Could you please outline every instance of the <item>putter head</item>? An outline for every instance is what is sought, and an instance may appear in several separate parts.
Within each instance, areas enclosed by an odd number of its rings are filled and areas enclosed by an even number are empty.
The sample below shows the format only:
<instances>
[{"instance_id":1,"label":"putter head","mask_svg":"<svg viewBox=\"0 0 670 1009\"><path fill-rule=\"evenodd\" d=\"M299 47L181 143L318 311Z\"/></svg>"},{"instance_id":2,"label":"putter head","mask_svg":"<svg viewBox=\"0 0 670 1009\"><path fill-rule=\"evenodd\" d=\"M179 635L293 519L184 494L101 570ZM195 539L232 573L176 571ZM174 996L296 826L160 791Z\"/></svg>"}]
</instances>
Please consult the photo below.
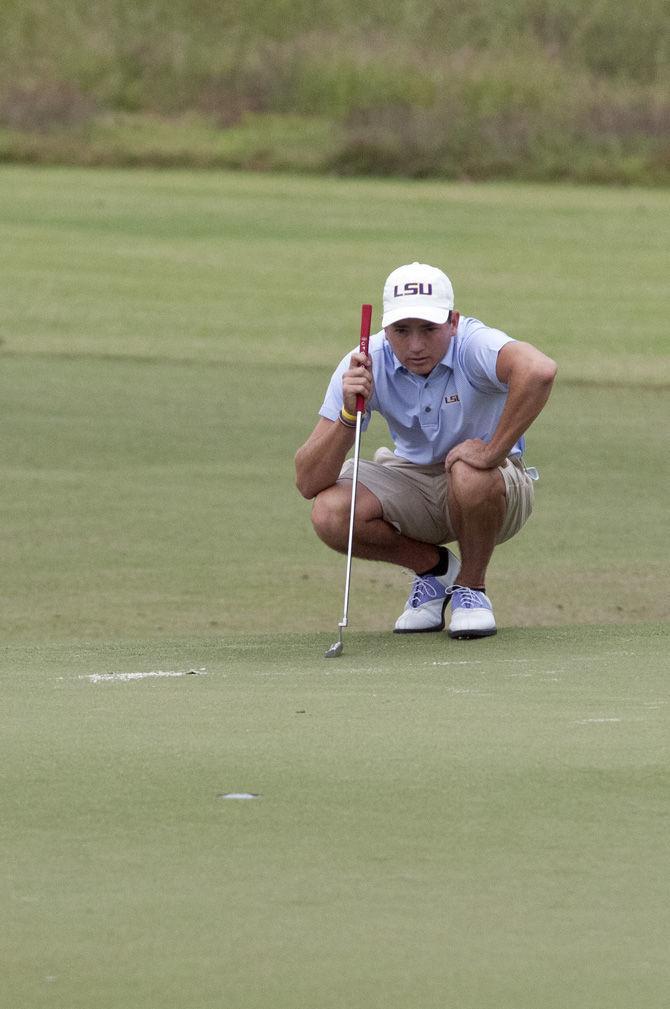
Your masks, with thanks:
<instances>
[{"instance_id":1,"label":"putter head","mask_svg":"<svg viewBox=\"0 0 670 1009\"><path fill-rule=\"evenodd\" d=\"M343 643L341 639L334 643L325 653L324 657L328 658L337 657L341 655L343 650Z\"/></svg>"}]
</instances>

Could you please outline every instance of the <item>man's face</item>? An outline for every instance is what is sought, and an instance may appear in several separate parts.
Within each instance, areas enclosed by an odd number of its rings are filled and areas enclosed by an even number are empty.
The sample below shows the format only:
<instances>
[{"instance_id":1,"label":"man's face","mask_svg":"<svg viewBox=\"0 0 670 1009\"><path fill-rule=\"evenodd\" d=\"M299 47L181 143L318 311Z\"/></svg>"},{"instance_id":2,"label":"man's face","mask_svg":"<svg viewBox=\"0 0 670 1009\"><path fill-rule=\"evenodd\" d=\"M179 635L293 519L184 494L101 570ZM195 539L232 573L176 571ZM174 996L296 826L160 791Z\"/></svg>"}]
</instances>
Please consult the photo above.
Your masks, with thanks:
<instances>
[{"instance_id":1,"label":"man's face","mask_svg":"<svg viewBox=\"0 0 670 1009\"><path fill-rule=\"evenodd\" d=\"M428 375L446 353L451 339L457 328L459 316L457 312L452 312L450 322L439 324L420 319L410 318L401 320L385 328L386 336L397 358L409 371L419 375Z\"/></svg>"}]
</instances>

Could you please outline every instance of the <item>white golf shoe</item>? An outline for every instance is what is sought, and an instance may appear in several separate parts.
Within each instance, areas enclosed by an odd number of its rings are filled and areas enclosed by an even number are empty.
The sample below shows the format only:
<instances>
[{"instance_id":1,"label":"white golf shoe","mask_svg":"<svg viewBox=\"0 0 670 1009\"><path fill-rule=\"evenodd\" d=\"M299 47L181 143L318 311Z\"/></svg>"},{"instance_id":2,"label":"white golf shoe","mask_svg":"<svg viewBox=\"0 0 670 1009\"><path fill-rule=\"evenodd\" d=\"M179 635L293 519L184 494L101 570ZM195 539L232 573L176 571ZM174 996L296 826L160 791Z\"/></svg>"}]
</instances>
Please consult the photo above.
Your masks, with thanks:
<instances>
[{"instance_id":1,"label":"white golf shoe","mask_svg":"<svg viewBox=\"0 0 670 1009\"><path fill-rule=\"evenodd\" d=\"M452 588L460 569L460 560L449 550L449 561L447 573L441 576L426 575L422 576L416 575L404 610L396 622L394 628L394 633L418 633L440 631L445 627L444 613L452 593Z\"/></svg>"},{"instance_id":2,"label":"white golf shoe","mask_svg":"<svg viewBox=\"0 0 670 1009\"><path fill-rule=\"evenodd\" d=\"M450 637L458 639L471 639L494 635L497 630L491 602L484 592L467 587L463 587L456 585L453 590L452 599L452 616L448 631Z\"/></svg>"}]
</instances>

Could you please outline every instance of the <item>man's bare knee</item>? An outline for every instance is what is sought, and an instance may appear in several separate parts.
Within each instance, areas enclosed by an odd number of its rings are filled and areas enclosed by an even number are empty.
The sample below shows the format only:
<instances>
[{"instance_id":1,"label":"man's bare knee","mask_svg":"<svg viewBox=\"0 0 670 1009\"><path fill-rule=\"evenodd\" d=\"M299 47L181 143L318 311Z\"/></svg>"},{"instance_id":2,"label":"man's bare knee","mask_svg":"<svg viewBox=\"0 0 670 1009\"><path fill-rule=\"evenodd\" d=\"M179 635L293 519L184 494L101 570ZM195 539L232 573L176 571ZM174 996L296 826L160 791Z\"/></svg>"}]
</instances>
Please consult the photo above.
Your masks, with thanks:
<instances>
[{"instance_id":1,"label":"man's bare knee","mask_svg":"<svg viewBox=\"0 0 670 1009\"><path fill-rule=\"evenodd\" d=\"M505 496L505 488L503 479L498 469L490 470L480 470L459 459L452 467L449 474L449 486L450 492L461 507L475 508L491 501L498 501Z\"/></svg>"},{"instance_id":2,"label":"man's bare knee","mask_svg":"<svg viewBox=\"0 0 670 1009\"><path fill-rule=\"evenodd\" d=\"M345 481L324 490L315 499L312 511L312 523L319 538L332 548L341 552L347 551L351 503L351 482ZM382 506L377 497L366 487L359 483L357 489L354 535L356 539L365 540L367 524L376 519L382 518Z\"/></svg>"},{"instance_id":3,"label":"man's bare knee","mask_svg":"<svg viewBox=\"0 0 670 1009\"><path fill-rule=\"evenodd\" d=\"M350 497L340 485L329 488L317 495L313 504L311 518L314 529L320 539L332 548L338 550L346 549L349 518Z\"/></svg>"}]
</instances>

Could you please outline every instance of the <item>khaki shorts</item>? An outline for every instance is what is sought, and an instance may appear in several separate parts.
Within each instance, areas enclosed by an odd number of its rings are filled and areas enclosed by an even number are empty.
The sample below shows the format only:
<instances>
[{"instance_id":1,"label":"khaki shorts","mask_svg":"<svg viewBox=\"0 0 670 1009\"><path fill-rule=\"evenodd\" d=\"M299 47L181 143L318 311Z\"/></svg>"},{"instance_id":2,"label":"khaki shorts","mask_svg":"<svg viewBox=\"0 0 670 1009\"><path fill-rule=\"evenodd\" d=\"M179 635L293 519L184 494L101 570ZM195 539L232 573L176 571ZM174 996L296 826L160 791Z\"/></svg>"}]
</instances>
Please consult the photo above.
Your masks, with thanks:
<instances>
[{"instance_id":1,"label":"khaki shorts","mask_svg":"<svg viewBox=\"0 0 670 1009\"><path fill-rule=\"evenodd\" d=\"M450 521L448 505L448 477L442 463L430 465L419 465L397 457L389 449L379 449L375 454L375 461L359 460L359 482L371 491L381 503L383 518L398 529L400 533L418 541L439 544L452 542L457 538ZM499 468L504 481L507 504L506 516L496 542L501 543L513 537L522 527L532 512L534 495L533 481L520 463L509 460ZM353 479L353 459L343 465L338 482Z\"/></svg>"}]
</instances>

